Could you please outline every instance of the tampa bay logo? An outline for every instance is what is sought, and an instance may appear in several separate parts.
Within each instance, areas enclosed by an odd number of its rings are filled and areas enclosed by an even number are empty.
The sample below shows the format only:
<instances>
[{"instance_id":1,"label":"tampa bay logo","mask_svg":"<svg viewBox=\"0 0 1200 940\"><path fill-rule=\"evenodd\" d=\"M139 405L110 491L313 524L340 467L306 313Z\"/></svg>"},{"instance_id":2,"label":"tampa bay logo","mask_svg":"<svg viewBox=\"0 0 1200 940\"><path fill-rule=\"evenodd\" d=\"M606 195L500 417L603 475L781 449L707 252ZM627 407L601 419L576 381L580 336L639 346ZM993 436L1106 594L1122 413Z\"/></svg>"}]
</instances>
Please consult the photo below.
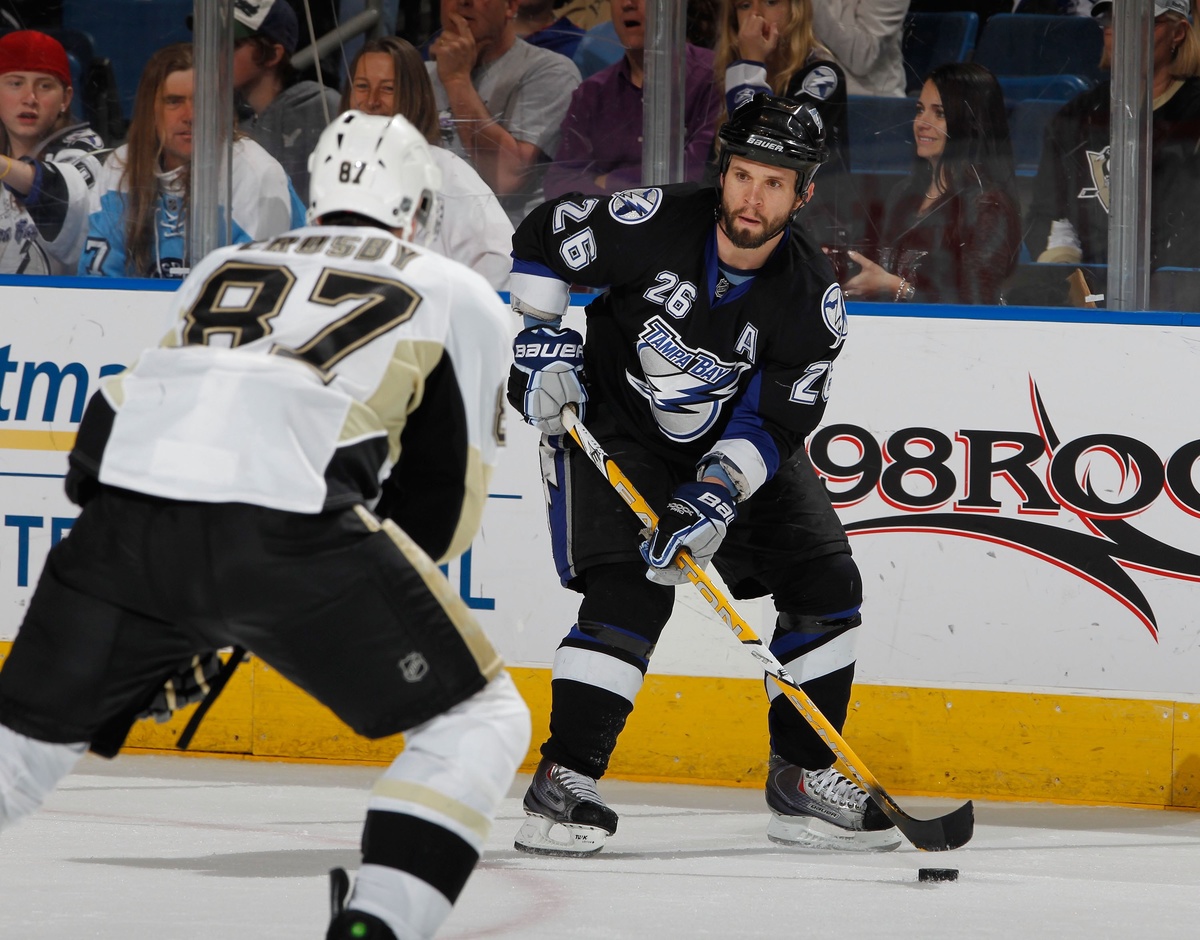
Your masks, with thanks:
<instances>
[{"instance_id":1,"label":"tampa bay logo","mask_svg":"<svg viewBox=\"0 0 1200 940\"><path fill-rule=\"evenodd\" d=\"M1200 557L1144 533L1133 521L1164 496L1190 516L1200 517L1200 494L1193 471L1200 459L1200 439L1185 443L1164 459L1149 444L1126 435L1099 433L1064 441L1055 429L1035 382L1030 378L1030 397L1038 432L984 429L957 430L953 437L929 426L898 429L879 444L868 430L849 424L830 425L812 435L809 454L836 507L853 506L876 494L898 513L845 524L848 534L923 532L959 536L1005 545L1055 565L1101 589L1127 607L1158 640L1158 624L1149 600L1127 572L1132 569L1178 580L1200 581ZM999 478L1019 497L1018 518L1001 515L1003 505L992 488ZM962 481L951 464L955 441L965 447L966 459ZM1051 519L1068 513L1078 517L1086 532L1051 524ZM833 451L857 454L857 460L838 463ZM1101 488L1095 479L1103 474L1107 483ZM941 510L953 499L952 511Z\"/></svg>"}]
</instances>

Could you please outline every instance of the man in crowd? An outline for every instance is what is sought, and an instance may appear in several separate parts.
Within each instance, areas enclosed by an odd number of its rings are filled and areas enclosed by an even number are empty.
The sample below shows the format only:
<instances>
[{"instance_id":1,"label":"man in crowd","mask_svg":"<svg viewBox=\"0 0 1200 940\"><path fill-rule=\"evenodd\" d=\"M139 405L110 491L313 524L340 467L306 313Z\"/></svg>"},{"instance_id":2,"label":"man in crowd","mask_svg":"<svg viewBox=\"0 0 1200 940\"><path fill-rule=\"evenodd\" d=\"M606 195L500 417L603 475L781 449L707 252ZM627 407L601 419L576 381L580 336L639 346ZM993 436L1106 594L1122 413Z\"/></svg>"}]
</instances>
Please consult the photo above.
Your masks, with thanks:
<instances>
[{"instance_id":1,"label":"man in crowd","mask_svg":"<svg viewBox=\"0 0 1200 940\"><path fill-rule=\"evenodd\" d=\"M443 30L430 47L429 70L446 145L468 160L500 199L515 225L541 197L541 181L545 165L557 148L560 127L572 93L580 80L578 69L564 56L529 44L517 36L513 22L518 0L441 0Z\"/></svg>"},{"instance_id":2,"label":"man in crowd","mask_svg":"<svg viewBox=\"0 0 1200 940\"><path fill-rule=\"evenodd\" d=\"M322 131L339 112L339 96L336 89L324 88L316 81L300 81L289 60L297 50L299 33L296 14L287 0L242 0L234 6L235 46L233 61L233 85L250 112L240 126L284 167L301 201L308 203L308 159Z\"/></svg>"}]
</instances>

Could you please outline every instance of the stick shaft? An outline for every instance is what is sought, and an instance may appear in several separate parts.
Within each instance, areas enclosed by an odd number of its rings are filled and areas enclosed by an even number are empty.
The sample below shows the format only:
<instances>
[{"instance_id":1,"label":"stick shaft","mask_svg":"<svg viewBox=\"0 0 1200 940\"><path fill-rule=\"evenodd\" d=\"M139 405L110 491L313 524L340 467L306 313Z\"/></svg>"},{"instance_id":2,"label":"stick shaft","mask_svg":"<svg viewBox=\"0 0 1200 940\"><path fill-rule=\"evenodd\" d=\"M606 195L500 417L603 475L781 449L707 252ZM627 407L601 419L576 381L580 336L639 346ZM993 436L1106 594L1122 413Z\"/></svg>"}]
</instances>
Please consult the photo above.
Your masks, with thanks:
<instances>
[{"instance_id":1,"label":"stick shaft","mask_svg":"<svg viewBox=\"0 0 1200 940\"><path fill-rule=\"evenodd\" d=\"M719 617L737 637L783 694L904 835L919 848L935 850L958 847L953 844L935 844L947 842L944 832L940 835L924 830L940 820L916 820L901 809L794 679L688 552L684 550L677 555L676 562ZM658 524L657 515L634 485L580 421L572 407L568 406L561 412L564 426L589 459L602 473L643 524L652 529ZM961 819L962 809L971 810L969 802L957 812ZM971 837L968 831L960 845ZM961 837L961 832L955 832L954 838Z\"/></svg>"}]
</instances>

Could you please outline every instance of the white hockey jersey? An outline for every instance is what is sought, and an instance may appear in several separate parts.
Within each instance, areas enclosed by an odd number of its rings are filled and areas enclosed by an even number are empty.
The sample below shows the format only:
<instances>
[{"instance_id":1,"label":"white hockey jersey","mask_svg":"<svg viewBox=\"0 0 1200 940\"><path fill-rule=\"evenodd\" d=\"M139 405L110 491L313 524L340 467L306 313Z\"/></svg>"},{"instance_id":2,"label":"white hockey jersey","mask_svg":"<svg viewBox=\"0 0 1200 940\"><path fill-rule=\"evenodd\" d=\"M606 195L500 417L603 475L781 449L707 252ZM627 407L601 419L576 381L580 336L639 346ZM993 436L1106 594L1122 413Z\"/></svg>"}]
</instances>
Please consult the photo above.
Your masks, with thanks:
<instances>
[{"instance_id":1,"label":"white hockey jersey","mask_svg":"<svg viewBox=\"0 0 1200 940\"><path fill-rule=\"evenodd\" d=\"M154 206L155 249L151 272L128 271L125 235L128 182L124 177L128 146L119 147L104 164L92 198L84 248L77 274L108 277L147 276L177 279L187 276L191 256L187 244L187 178L183 168L155 173L157 196ZM231 168L232 242L236 244L269 238L304 224L305 210L281 165L253 140L238 137L232 144Z\"/></svg>"},{"instance_id":2,"label":"white hockey jersey","mask_svg":"<svg viewBox=\"0 0 1200 940\"><path fill-rule=\"evenodd\" d=\"M144 352L133 366L104 385L89 404L71 456L73 471L97 478L102 483L169 499L209 502L240 502L300 513L316 513L358 503L374 504L385 486L391 490L388 513L435 558L446 559L464 551L477 529L503 433L502 389L511 361L511 316L484 278L454 262L374 228L307 227L268 241L220 249L201 261L174 297L179 320L159 348Z\"/></svg>"},{"instance_id":3,"label":"white hockey jersey","mask_svg":"<svg viewBox=\"0 0 1200 940\"><path fill-rule=\"evenodd\" d=\"M104 144L87 124L76 124L64 128L42 142L37 157L34 190L26 196L18 196L6 186L0 186L0 274L75 275L84 243L92 197L102 167L97 156Z\"/></svg>"},{"instance_id":4,"label":"white hockey jersey","mask_svg":"<svg viewBox=\"0 0 1200 940\"><path fill-rule=\"evenodd\" d=\"M434 225L434 234L428 245L447 257L461 262L484 276L497 291L507 291L509 287L513 226L495 194L469 163L448 149L432 146L429 151L442 173L441 197L438 202L439 216Z\"/></svg>"}]
</instances>

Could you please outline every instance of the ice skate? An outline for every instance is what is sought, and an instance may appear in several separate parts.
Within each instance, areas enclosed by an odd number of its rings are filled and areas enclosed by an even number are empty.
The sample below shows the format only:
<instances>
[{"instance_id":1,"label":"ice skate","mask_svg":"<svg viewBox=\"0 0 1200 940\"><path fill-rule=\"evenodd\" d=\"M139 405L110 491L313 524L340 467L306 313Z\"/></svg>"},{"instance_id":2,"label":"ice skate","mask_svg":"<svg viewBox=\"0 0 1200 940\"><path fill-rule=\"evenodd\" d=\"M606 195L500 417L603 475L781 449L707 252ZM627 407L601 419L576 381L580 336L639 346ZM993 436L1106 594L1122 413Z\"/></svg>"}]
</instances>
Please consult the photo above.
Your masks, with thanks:
<instances>
[{"instance_id":1,"label":"ice skate","mask_svg":"<svg viewBox=\"0 0 1200 940\"><path fill-rule=\"evenodd\" d=\"M330 871L330 890L332 918L325 940L397 940L395 934L381 919L365 912L345 908L350 889L350 880L344 869L336 868Z\"/></svg>"},{"instance_id":2,"label":"ice skate","mask_svg":"<svg viewBox=\"0 0 1200 940\"><path fill-rule=\"evenodd\" d=\"M766 787L766 799L772 813L766 835L773 842L803 851L883 852L895 849L901 842L901 835L865 791L833 768L814 771L802 769L777 756L771 756Z\"/></svg>"},{"instance_id":3,"label":"ice skate","mask_svg":"<svg viewBox=\"0 0 1200 940\"><path fill-rule=\"evenodd\" d=\"M616 832L618 820L617 814L605 805L598 793L594 779L543 758L538 767L522 802L527 818L518 832L514 843L515 849L535 854L566 857L593 855L602 849L608 837Z\"/></svg>"}]
</instances>

